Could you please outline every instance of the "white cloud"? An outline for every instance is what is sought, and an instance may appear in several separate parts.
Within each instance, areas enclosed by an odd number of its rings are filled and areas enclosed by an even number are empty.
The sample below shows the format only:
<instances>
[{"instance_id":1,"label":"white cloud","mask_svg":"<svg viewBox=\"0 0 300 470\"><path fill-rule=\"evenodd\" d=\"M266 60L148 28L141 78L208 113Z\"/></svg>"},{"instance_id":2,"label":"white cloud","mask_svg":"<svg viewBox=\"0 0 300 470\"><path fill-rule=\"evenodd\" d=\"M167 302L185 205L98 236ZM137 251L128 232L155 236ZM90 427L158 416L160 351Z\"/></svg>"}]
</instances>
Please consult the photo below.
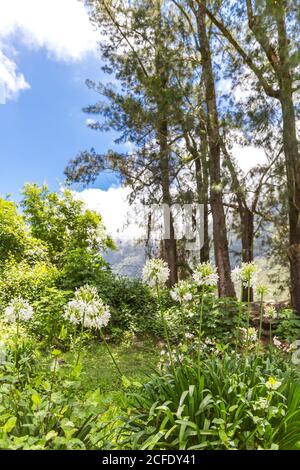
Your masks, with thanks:
<instances>
[{"instance_id":1,"label":"white cloud","mask_svg":"<svg viewBox=\"0 0 300 470\"><path fill-rule=\"evenodd\" d=\"M0 0L0 103L4 104L8 99L16 98L19 91L30 87L22 73L17 71L17 65L13 57L3 50L11 49L14 44L22 44L31 49L45 49L51 58L62 61L78 61L88 54L96 52L98 36L90 22L86 8L81 0Z\"/></svg>"},{"instance_id":2,"label":"white cloud","mask_svg":"<svg viewBox=\"0 0 300 470\"><path fill-rule=\"evenodd\" d=\"M232 151L233 155L238 162L241 169L246 173L254 167L259 164L263 164L267 163L267 158L265 153L263 149L253 146L249 146L243 147L238 145L234 145Z\"/></svg>"},{"instance_id":3,"label":"white cloud","mask_svg":"<svg viewBox=\"0 0 300 470\"><path fill-rule=\"evenodd\" d=\"M96 50L96 46L97 36L89 20L87 11L84 6L83 2L78 0L0 0L0 39L10 39L13 35L17 35L26 46L34 48L45 48L51 56L59 60L79 60L86 54Z\"/></svg>"},{"instance_id":4,"label":"white cloud","mask_svg":"<svg viewBox=\"0 0 300 470\"><path fill-rule=\"evenodd\" d=\"M13 60L9 59L0 49L0 104L5 104L7 100L16 98L21 90L24 90L30 88L30 86L26 81L23 74L17 71L17 66Z\"/></svg>"},{"instance_id":5,"label":"white cloud","mask_svg":"<svg viewBox=\"0 0 300 470\"><path fill-rule=\"evenodd\" d=\"M96 124L97 122L96 120L91 118L87 118L85 121L85 124L88 126L92 126Z\"/></svg>"},{"instance_id":6,"label":"white cloud","mask_svg":"<svg viewBox=\"0 0 300 470\"><path fill-rule=\"evenodd\" d=\"M130 193L130 189L126 187L111 187L106 191L99 189L87 189L80 192L74 192L75 196L85 202L87 207L99 213L102 217L108 232L113 238L123 241L133 242L143 238L145 228L144 224L139 225L137 221L137 216L135 212L136 206L129 206L128 197ZM142 216L140 215L142 221Z\"/></svg>"}]
</instances>

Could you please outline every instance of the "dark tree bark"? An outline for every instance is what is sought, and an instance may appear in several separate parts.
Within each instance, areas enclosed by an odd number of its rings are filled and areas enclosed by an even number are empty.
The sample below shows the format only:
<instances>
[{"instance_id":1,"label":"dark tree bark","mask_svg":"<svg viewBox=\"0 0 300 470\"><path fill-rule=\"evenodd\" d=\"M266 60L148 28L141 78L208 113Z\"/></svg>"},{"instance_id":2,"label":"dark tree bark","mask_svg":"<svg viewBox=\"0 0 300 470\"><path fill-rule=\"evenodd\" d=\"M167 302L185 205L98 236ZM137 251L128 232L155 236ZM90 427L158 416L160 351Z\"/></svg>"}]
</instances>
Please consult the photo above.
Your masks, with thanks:
<instances>
[{"instance_id":1,"label":"dark tree bark","mask_svg":"<svg viewBox=\"0 0 300 470\"><path fill-rule=\"evenodd\" d=\"M259 15L255 15L252 0L245 0L249 27L265 54L273 71L276 87L265 78L264 67L257 66L250 55L244 50L224 24L213 15L206 6L206 1L196 0L198 5L204 10L210 19L239 54L243 60L254 73L267 95L280 101L282 112L283 136L283 144L286 164L287 186L289 210L289 246L287 250L290 263L291 281L291 300L294 308L300 316L300 170L299 143L297 137L295 113L293 98L293 79L290 55L290 49L286 23L286 11L288 3L284 0L268 5L268 12L275 20L277 31L278 53L272 44L272 38L269 38Z\"/></svg>"},{"instance_id":2,"label":"dark tree bark","mask_svg":"<svg viewBox=\"0 0 300 470\"><path fill-rule=\"evenodd\" d=\"M278 7L276 14L278 35L279 53L280 63L278 72L280 89L280 101L282 110L283 132L283 142L286 165L288 188L289 214L289 226L290 224L288 254L290 262L291 280L291 296L292 304L300 315L300 166L299 143L297 139L295 111L293 100L293 82L290 69L289 58L289 47L286 26L285 12L283 7Z\"/></svg>"},{"instance_id":3,"label":"dark tree bark","mask_svg":"<svg viewBox=\"0 0 300 470\"><path fill-rule=\"evenodd\" d=\"M174 225L172 215L170 211L172 204L172 198L170 190L171 173L170 160L170 149L168 139L168 119L167 114L168 106L166 102L165 96L168 84L168 65L165 61L163 54L164 48L160 35L156 34L156 52L155 61L156 75L159 79L159 92L156 97L157 115L157 121L156 134L159 145L158 165L160 173L159 176L161 184L162 196L162 203L167 207L164 216L164 230L167 234L164 238L164 246L165 260L167 263L170 271L170 275L168 283L169 287L171 287L178 282L177 251L177 243L175 237ZM159 14L160 18L160 7L158 4Z\"/></svg>"},{"instance_id":4,"label":"dark tree bark","mask_svg":"<svg viewBox=\"0 0 300 470\"><path fill-rule=\"evenodd\" d=\"M170 180L169 157L168 134L167 121L165 120L160 122L158 128L158 138L160 149L159 161L162 195L162 202L171 208L172 203L172 199L170 191ZM177 249L172 214L166 213L164 219L164 227L166 232L169 232L169 238L164 238L164 250L167 263L170 271L169 286L172 286L178 282L177 263ZM166 224L170 224L169 228Z\"/></svg>"},{"instance_id":5,"label":"dark tree bark","mask_svg":"<svg viewBox=\"0 0 300 470\"><path fill-rule=\"evenodd\" d=\"M231 272L226 224L221 183L221 162L220 135L214 77L211 55L210 45L206 28L206 13L204 8L200 5L196 12L197 18L198 34L202 61L205 92L205 98L207 110L207 129L209 149L210 196L210 203L213 221L213 231L215 258L218 269L219 277L219 295L222 297L235 297L235 292L233 283L231 279Z\"/></svg>"}]
</instances>

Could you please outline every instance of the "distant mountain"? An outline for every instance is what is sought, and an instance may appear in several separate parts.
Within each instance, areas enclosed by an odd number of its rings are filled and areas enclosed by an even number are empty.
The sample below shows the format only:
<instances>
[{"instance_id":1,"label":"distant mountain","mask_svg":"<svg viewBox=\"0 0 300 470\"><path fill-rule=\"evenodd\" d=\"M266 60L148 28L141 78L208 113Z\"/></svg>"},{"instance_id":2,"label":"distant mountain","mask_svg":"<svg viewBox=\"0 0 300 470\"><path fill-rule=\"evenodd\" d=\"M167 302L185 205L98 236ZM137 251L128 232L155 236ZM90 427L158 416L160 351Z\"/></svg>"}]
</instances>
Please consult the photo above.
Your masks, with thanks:
<instances>
[{"instance_id":1,"label":"distant mountain","mask_svg":"<svg viewBox=\"0 0 300 470\"><path fill-rule=\"evenodd\" d=\"M109 263L112 269L115 273L123 276L134 277L140 277L142 272L143 267L145 262L145 249L143 244L138 244L120 240L115 240L117 247L116 251L111 250L104 255L105 260Z\"/></svg>"}]
</instances>

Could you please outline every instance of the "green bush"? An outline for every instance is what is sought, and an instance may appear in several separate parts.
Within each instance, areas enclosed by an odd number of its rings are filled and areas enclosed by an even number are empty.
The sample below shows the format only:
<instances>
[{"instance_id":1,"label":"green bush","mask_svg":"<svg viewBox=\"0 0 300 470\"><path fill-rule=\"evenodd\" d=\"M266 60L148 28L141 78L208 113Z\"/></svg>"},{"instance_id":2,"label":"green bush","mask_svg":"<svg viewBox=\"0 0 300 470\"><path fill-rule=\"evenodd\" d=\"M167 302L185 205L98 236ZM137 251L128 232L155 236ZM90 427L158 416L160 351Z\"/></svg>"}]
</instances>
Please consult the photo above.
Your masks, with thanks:
<instances>
[{"instance_id":1,"label":"green bush","mask_svg":"<svg viewBox=\"0 0 300 470\"><path fill-rule=\"evenodd\" d=\"M30 329L35 335L40 340L45 344L51 344L61 348L70 344L71 336L70 325L63 318L64 307L73 295L73 291L64 291L54 287L46 287L39 299L33 302L34 314L33 320L30 324Z\"/></svg>"},{"instance_id":2,"label":"green bush","mask_svg":"<svg viewBox=\"0 0 300 470\"><path fill-rule=\"evenodd\" d=\"M241 449L300 449L300 380L295 371L276 357L271 362L267 356L240 357L233 354L226 354L219 358L206 358L201 367L201 377L199 382L197 367L188 363L176 368L176 373L157 374L137 392L131 395L131 409L127 420L119 435L119 445L134 449Z\"/></svg>"},{"instance_id":3,"label":"green bush","mask_svg":"<svg viewBox=\"0 0 300 470\"><path fill-rule=\"evenodd\" d=\"M161 329L159 321L157 320L158 312L158 304L157 299L149 288L143 284L140 280L123 277L118 276L109 271L100 273L97 280L96 285L99 294L103 301L110 306L112 317L111 327L123 330L129 330L135 333L161 334Z\"/></svg>"},{"instance_id":4,"label":"green bush","mask_svg":"<svg viewBox=\"0 0 300 470\"><path fill-rule=\"evenodd\" d=\"M236 300L231 298L218 298L210 294L206 294L203 306L203 317L202 330L205 337L214 338L218 341L224 343L235 343L237 331L238 326L242 327L246 327L247 306ZM167 321L171 339L177 342L182 336L184 328L191 333L196 334L199 327L200 303L187 306L174 305L170 308L165 310L165 317Z\"/></svg>"},{"instance_id":5,"label":"green bush","mask_svg":"<svg viewBox=\"0 0 300 470\"><path fill-rule=\"evenodd\" d=\"M285 309L280 312L280 320L278 324L275 329L275 333L280 339L288 341L290 344L296 340L300 339L300 318L293 310L289 309Z\"/></svg>"},{"instance_id":6,"label":"green bush","mask_svg":"<svg viewBox=\"0 0 300 470\"><path fill-rule=\"evenodd\" d=\"M11 258L5 262L4 266L0 273L0 304L3 309L12 298L20 296L32 302L40 298L46 288L55 285L59 277L58 269L44 261L35 263L33 265L26 261L17 262Z\"/></svg>"}]
</instances>

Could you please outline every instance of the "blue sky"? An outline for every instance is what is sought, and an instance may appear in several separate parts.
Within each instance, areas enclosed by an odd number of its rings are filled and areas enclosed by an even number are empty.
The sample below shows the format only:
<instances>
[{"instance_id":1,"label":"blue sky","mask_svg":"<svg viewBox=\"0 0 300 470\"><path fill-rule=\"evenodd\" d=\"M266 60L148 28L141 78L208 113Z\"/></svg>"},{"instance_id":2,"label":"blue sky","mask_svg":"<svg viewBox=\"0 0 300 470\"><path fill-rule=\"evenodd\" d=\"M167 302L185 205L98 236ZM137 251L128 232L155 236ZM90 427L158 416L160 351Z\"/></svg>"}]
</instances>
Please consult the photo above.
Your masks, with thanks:
<instances>
[{"instance_id":1,"label":"blue sky","mask_svg":"<svg viewBox=\"0 0 300 470\"><path fill-rule=\"evenodd\" d=\"M0 182L0 194L4 196L10 192L14 200L19 200L20 196L19 192L25 182L47 183L52 190L57 190L64 180L63 172L67 162L81 150L89 150L92 146L100 153L114 147L113 141L115 136L111 133L98 133L88 128L85 122L88 116L82 112L82 108L98 100L98 95L86 87L85 80L89 78L99 82L109 78L102 75L97 45L101 35L93 29L83 2L76 0L0 0L0 161L1 165ZM262 149L250 148L241 150L238 146L234 150L244 170L265 159ZM104 191L119 184L116 175L104 174L99 177L96 186Z\"/></svg>"},{"instance_id":2,"label":"blue sky","mask_svg":"<svg viewBox=\"0 0 300 470\"><path fill-rule=\"evenodd\" d=\"M15 28L1 40L0 31L0 47L2 42L5 57L13 64L14 70L10 67L15 83L9 82L6 74L7 85L6 90L10 86L13 91L17 88L16 81L21 77L26 83L26 87L19 84L19 90L13 92L0 107L0 127L1 131L0 148L1 171L0 180L0 194L3 196L10 193L13 199L19 199L19 192L25 182L48 183L51 189L57 189L64 179L63 171L68 161L80 151L95 147L96 151L101 152L113 147L113 135L93 131L87 127L85 121L88 116L82 112L82 107L95 102L98 96L86 87L85 81L88 77L97 81L103 78L98 57L93 44L89 45L85 31L86 48L82 51L77 49L61 35L61 44L57 35L52 40L50 31L41 44L41 31L36 32L28 16L27 24ZM103 174L97 182L97 187L104 189L119 183L115 175ZM1 0L0 12L7 15L8 21L13 22L6 12L10 7L6 0ZM38 0L52 11L57 0ZM67 6L77 8L77 0L61 0ZM75 23L69 31L70 35L78 34ZM34 8L36 0L27 0ZM28 36L33 37L32 41L28 42ZM1 11L6 2L7 9ZM77 23L81 21L75 14ZM85 17L84 19L86 28L88 28Z\"/></svg>"}]
</instances>

